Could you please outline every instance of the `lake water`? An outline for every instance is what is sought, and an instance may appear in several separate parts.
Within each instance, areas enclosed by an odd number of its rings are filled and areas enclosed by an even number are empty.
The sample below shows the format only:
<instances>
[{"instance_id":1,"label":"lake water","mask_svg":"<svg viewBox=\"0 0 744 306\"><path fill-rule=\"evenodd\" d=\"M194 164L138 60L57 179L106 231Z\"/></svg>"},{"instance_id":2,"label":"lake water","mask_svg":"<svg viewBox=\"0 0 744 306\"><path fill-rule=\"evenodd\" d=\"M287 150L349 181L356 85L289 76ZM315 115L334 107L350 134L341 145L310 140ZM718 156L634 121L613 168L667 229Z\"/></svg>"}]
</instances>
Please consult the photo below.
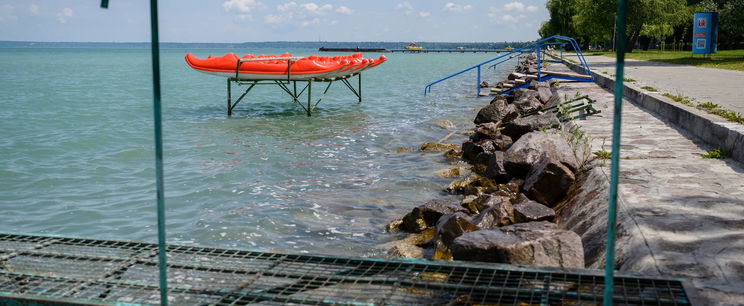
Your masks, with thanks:
<instances>
[{"instance_id":1,"label":"lake water","mask_svg":"<svg viewBox=\"0 0 744 306\"><path fill-rule=\"evenodd\" d=\"M288 51L298 55L314 54L314 50L163 49L161 54L163 97L165 186L168 240L180 243L340 255L374 256L382 253L375 246L398 237L384 232L385 224L427 200L449 196L441 191L452 179L434 177L433 172L451 167L439 153L424 154L417 151L398 153L400 147L418 147L424 142L437 140L453 131L471 128L475 111L490 99L474 97L474 73L437 84L428 98L423 95L423 87L430 82L497 55L493 54L386 54L389 61L363 74L363 103L359 103L342 83L335 83L311 118L276 86L257 87L236 109L231 119L226 116L226 80L194 71L186 65L182 57L190 51L201 57L228 53L279 54ZM156 227L150 50L133 48L0 48L0 232L52 234L78 237L156 241ZM498 71L484 71L484 78L490 81L503 77L512 63L505 63ZM456 127L442 128L436 120L450 120ZM457 144L465 138L458 134L449 141ZM367 53L364 57L377 57L381 54Z\"/></svg>"}]
</instances>

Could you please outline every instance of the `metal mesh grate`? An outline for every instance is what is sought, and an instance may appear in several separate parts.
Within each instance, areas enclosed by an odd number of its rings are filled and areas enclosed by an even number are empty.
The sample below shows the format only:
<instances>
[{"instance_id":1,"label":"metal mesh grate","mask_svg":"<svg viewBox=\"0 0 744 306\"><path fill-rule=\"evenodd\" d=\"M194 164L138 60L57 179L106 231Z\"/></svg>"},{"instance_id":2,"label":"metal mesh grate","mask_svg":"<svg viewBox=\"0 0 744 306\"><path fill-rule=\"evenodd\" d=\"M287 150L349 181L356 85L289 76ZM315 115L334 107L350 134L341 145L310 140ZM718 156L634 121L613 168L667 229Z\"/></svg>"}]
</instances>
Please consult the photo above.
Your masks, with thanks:
<instances>
[{"instance_id":1,"label":"metal mesh grate","mask_svg":"<svg viewBox=\"0 0 744 306\"><path fill-rule=\"evenodd\" d=\"M168 269L169 300L176 305L310 304L314 305L379 304L405 305L412 304L600 304L603 296L603 277L586 270L572 271L495 264L414 260L389 260L282 254L230 249L168 245ZM0 298L52 300L71 302L159 304L157 244L117 241L0 234L0 258L3 264L0 270ZM689 305L689 301L679 280L616 276L614 292L617 304Z\"/></svg>"}]
</instances>

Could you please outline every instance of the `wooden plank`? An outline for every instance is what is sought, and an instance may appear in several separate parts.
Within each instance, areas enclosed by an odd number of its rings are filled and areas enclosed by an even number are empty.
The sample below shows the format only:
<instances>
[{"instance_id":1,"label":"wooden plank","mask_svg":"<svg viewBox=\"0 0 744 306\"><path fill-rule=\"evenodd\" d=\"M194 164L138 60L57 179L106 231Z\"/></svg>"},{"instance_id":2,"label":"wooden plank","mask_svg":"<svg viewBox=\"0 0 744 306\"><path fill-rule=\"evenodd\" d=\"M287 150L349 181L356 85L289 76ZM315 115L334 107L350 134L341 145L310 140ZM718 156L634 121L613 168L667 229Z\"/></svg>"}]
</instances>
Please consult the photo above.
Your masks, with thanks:
<instances>
[{"instance_id":1,"label":"wooden plank","mask_svg":"<svg viewBox=\"0 0 744 306\"><path fill-rule=\"evenodd\" d=\"M541 73L549 75L561 76L568 77L581 78L586 79L590 79L593 77L591 76L581 74L564 72L560 72L543 70L542 69Z\"/></svg>"}]
</instances>

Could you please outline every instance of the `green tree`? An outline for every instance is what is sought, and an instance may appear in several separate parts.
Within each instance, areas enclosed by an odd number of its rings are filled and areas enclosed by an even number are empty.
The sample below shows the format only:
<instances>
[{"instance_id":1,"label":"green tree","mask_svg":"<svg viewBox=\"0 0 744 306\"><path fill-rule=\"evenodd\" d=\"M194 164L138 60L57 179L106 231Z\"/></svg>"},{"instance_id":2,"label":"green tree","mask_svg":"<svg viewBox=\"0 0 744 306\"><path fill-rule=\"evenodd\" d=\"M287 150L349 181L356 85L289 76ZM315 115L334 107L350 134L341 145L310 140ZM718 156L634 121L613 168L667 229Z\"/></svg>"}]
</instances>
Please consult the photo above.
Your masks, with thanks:
<instances>
[{"instance_id":1,"label":"green tree","mask_svg":"<svg viewBox=\"0 0 744 306\"><path fill-rule=\"evenodd\" d=\"M744 0L703 0L697 8L700 11L710 11L719 13L719 44L724 48L735 48L738 43L744 42Z\"/></svg>"},{"instance_id":2,"label":"green tree","mask_svg":"<svg viewBox=\"0 0 744 306\"><path fill-rule=\"evenodd\" d=\"M577 0L547 0L546 7L550 15L550 18L547 22L543 23L539 31L540 36L544 38L554 35L562 35L572 37L576 36L576 31L574 30L572 17L576 14L576 4Z\"/></svg>"},{"instance_id":3,"label":"green tree","mask_svg":"<svg viewBox=\"0 0 744 306\"><path fill-rule=\"evenodd\" d=\"M672 34L674 26L691 21L691 10L687 5L686 0L627 0L626 36L627 46L626 51L631 53L641 34L652 37L661 38ZM612 39L614 29L615 15L617 4L616 0L576 0L576 13L573 18L573 25L577 32L594 40L605 40Z\"/></svg>"}]
</instances>

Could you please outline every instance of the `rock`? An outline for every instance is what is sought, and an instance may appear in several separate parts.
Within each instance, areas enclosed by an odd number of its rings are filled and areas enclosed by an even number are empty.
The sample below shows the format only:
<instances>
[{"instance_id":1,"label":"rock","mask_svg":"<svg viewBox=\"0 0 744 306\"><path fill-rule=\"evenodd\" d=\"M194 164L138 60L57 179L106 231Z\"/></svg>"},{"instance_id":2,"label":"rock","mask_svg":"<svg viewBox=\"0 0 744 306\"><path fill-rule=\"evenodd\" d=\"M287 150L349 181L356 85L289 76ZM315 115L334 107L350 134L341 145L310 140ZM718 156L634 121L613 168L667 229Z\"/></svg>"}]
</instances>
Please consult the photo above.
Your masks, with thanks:
<instances>
[{"instance_id":1,"label":"rock","mask_svg":"<svg viewBox=\"0 0 744 306\"><path fill-rule=\"evenodd\" d=\"M552 129L561 127L558 117L552 112L542 114L539 114L518 118L506 124L501 131L502 135L507 135L513 139L518 140L523 135L530 132L546 129Z\"/></svg>"},{"instance_id":2,"label":"rock","mask_svg":"<svg viewBox=\"0 0 744 306\"><path fill-rule=\"evenodd\" d=\"M496 183L489 179L476 174L471 174L470 176L464 179L452 182L446 189L446 191L454 194L475 195L480 195L484 193L490 193L498 190L500 188Z\"/></svg>"},{"instance_id":3,"label":"rock","mask_svg":"<svg viewBox=\"0 0 744 306\"><path fill-rule=\"evenodd\" d=\"M502 196L491 196L486 203L488 207L483 210L473 221L478 228L485 229L490 229L498 227L505 226L515 223L514 208L510 200L510 198Z\"/></svg>"},{"instance_id":4,"label":"rock","mask_svg":"<svg viewBox=\"0 0 744 306\"><path fill-rule=\"evenodd\" d=\"M527 200L513 205L514 215L516 222L520 223L538 221L551 221L555 216L555 211L548 207L537 202L531 200Z\"/></svg>"},{"instance_id":5,"label":"rock","mask_svg":"<svg viewBox=\"0 0 744 306\"><path fill-rule=\"evenodd\" d=\"M554 224L547 222L530 222L517 224L489 230L482 230L465 233L453 241L451 249L454 260L467 260L554 267L565 268L584 268L584 257L581 239L576 233L560 229Z\"/></svg>"},{"instance_id":6,"label":"rock","mask_svg":"<svg viewBox=\"0 0 744 306\"><path fill-rule=\"evenodd\" d=\"M498 151L495 151L491 152L482 152L477 155L476 156L472 161L472 162L475 166L477 164L487 166L489 162L493 157L495 152L499 152ZM483 168L483 175L485 172L485 167L481 167Z\"/></svg>"},{"instance_id":7,"label":"rock","mask_svg":"<svg viewBox=\"0 0 744 306\"><path fill-rule=\"evenodd\" d=\"M414 151L415 149L408 147L398 147L400 148L396 148L395 151L397 153L408 153Z\"/></svg>"},{"instance_id":8,"label":"rock","mask_svg":"<svg viewBox=\"0 0 744 306\"><path fill-rule=\"evenodd\" d=\"M471 140L476 142L482 140L492 140L500 137L501 133L500 132L501 128L498 123L490 122L477 125L474 131L474 133L470 138Z\"/></svg>"},{"instance_id":9,"label":"rock","mask_svg":"<svg viewBox=\"0 0 744 306\"><path fill-rule=\"evenodd\" d=\"M512 199L508 196L497 194L483 194L470 201L461 203L462 206L466 208L471 212L476 213L480 213L485 210L492 206L497 204L503 201L509 201Z\"/></svg>"},{"instance_id":10,"label":"rock","mask_svg":"<svg viewBox=\"0 0 744 306\"><path fill-rule=\"evenodd\" d=\"M456 149L460 147L460 145L454 144L446 144L434 142L427 142L423 143L419 150L423 152L444 152L452 149Z\"/></svg>"},{"instance_id":11,"label":"rock","mask_svg":"<svg viewBox=\"0 0 744 306\"><path fill-rule=\"evenodd\" d=\"M456 126L449 120L433 120L432 123L437 126L447 130L454 129Z\"/></svg>"},{"instance_id":12,"label":"rock","mask_svg":"<svg viewBox=\"0 0 744 306\"><path fill-rule=\"evenodd\" d=\"M490 87L489 83L485 81L483 81L480 85L481 89L482 88Z\"/></svg>"},{"instance_id":13,"label":"rock","mask_svg":"<svg viewBox=\"0 0 744 306\"><path fill-rule=\"evenodd\" d=\"M525 180L523 187L525 194L536 201L551 207L553 206L565 196L570 188L576 180L574 173L562 163L544 153L537 164L532 167Z\"/></svg>"},{"instance_id":14,"label":"rock","mask_svg":"<svg viewBox=\"0 0 744 306\"><path fill-rule=\"evenodd\" d=\"M418 233L411 234L402 239L379 245L378 248L387 250L388 254L395 257L418 258L423 258L425 253L425 249L418 246L434 238L435 230L433 227Z\"/></svg>"},{"instance_id":15,"label":"rock","mask_svg":"<svg viewBox=\"0 0 744 306\"><path fill-rule=\"evenodd\" d=\"M543 109L543 105L537 98L533 97L527 97L525 98L516 99L513 103L518 109L521 114L522 114L538 110ZM514 120L518 120L518 118Z\"/></svg>"},{"instance_id":16,"label":"rock","mask_svg":"<svg viewBox=\"0 0 744 306\"><path fill-rule=\"evenodd\" d=\"M543 86L539 86L537 89L538 95L539 98L542 103L548 103L551 99L553 95L552 91L547 83Z\"/></svg>"},{"instance_id":17,"label":"rock","mask_svg":"<svg viewBox=\"0 0 744 306\"><path fill-rule=\"evenodd\" d=\"M451 149L444 153L444 157L449 160L458 160L462 158L463 152L460 150L455 149Z\"/></svg>"},{"instance_id":18,"label":"rock","mask_svg":"<svg viewBox=\"0 0 744 306\"><path fill-rule=\"evenodd\" d=\"M456 177L460 176L460 168L458 167L454 167L456 168L445 169L434 172L434 176L439 177Z\"/></svg>"},{"instance_id":19,"label":"rock","mask_svg":"<svg viewBox=\"0 0 744 306\"><path fill-rule=\"evenodd\" d=\"M508 101L506 97L502 95L496 95L492 100L490 103L491 104L493 104L499 101L503 101L504 103L508 103ZM503 86L498 86L501 87ZM499 84L501 84L500 82Z\"/></svg>"},{"instance_id":20,"label":"rock","mask_svg":"<svg viewBox=\"0 0 744 306\"><path fill-rule=\"evenodd\" d=\"M529 67L526 69L526 73L531 74L537 74L537 68L535 67Z\"/></svg>"},{"instance_id":21,"label":"rock","mask_svg":"<svg viewBox=\"0 0 744 306\"><path fill-rule=\"evenodd\" d=\"M504 152L500 151L495 151L488 163L485 173L485 177L492 179L498 183L503 183L509 181L509 176L504 166Z\"/></svg>"},{"instance_id":22,"label":"rock","mask_svg":"<svg viewBox=\"0 0 744 306\"><path fill-rule=\"evenodd\" d=\"M526 176L534 164L538 162L543 153L554 160L560 162L573 171L578 170L579 164L571 148L564 138L559 134L537 131L533 131L522 136L504 153L504 167L508 174L514 177L522 178Z\"/></svg>"},{"instance_id":23,"label":"rock","mask_svg":"<svg viewBox=\"0 0 744 306\"><path fill-rule=\"evenodd\" d=\"M400 226L402 223L402 219L395 219L387 224L386 227L386 232L393 233L397 232L400 230Z\"/></svg>"},{"instance_id":24,"label":"rock","mask_svg":"<svg viewBox=\"0 0 744 306\"><path fill-rule=\"evenodd\" d=\"M479 154L485 152L491 152L496 150L495 145L494 147L493 141L489 140L482 140L477 142L471 141L467 141L462 144L463 159L470 161L475 161L476 157Z\"/></svg>"},{"instance_id":25,"label":"rock","mask_svg":"<svg viewBox=\"0 0 744 306\"><path fill-rule=\"evenodd\" d=\"M417 207L403 217L401 224L399 226L400 230L416 233L416 232L420 232L428 227L436 225L437 220L444 214L461 211L466 212L466 210L455 202L453 202L446 200L432 200Z\"/></svg>"},{"instance_id":26,"label":"rock","mask_svg":"<svg viewBox=\"0 0 744 306\"><path fill-rule=\"evenodd\" d=\"M501 151L505 150L509 148L513 142L512 138L506 135L503 135L503 134L498 137L492 141L492 143L496 150L501 150Z\"/></svg>"},{"instance_id":27,"label":"rock","mask_svg":"<svg viewBox=\"0 0 744 306\"><path fill-rule=\"evenodd\" d=\"M536 91L531 89L526 89L522 88L524 89L519 89L515 90L512 92L514 96L515 101L522 99L535 98L539 97Z\"/></svg>"},{"instance_id":28,"label":"rock","mask_svg":"<svg viewBox=\"0 0 744 306\"><path fill-rule=\"evenodd\" d=\"M501 122L503 123L508 122L514 119L518 116L518 111L515 105L510 104L506 104L503 100L499 100L480 109L474 121L475 124L479 124L489 122Z\"/></svg>"},{"instance_id":29,"label":"rock","mask_svg":"<svg viewBox=\"0 0 744 306\"><path fill-rule=\"evenodd\" d=\"M469 216L461 212L443 215L438 221L436 225L436 236L448 246L454 239L467 232L475 231L480 229L472 221Z\"/></svg>"}]
</instances>

